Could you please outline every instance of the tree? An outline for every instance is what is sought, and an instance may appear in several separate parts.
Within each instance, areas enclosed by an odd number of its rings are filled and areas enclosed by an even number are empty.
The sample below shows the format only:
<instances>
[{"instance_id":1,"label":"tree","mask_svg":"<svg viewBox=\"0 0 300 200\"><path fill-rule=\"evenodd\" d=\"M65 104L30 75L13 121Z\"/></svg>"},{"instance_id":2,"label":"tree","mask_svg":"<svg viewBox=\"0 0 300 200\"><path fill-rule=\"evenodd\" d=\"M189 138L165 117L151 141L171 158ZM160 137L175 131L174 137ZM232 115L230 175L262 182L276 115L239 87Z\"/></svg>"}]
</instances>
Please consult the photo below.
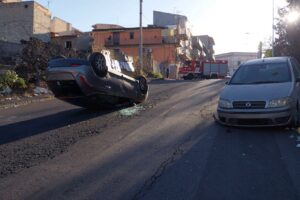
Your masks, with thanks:
<instances>
[{"instance_id":1,"label":"tree","mask_svg":"<svg viewBox=\"0 0 300 200\"><path fill-rule=\"evenodd\" d=\"M261 58L272 57L272 45L271 38L267 38L269 39L266 39L262 42L263 41L259 42L258 51L258 57Z\"/></svg>"},{"instance_id":2,"label":"tree","mask_svg":"<svg viewBox=\"0 0 300 200\"><path fill-rule=\"evenodd\" d=\"M287 19L288 15L292 12L300 12L300 0L287 0L288 5L285 7L278 10L278 11L280 18L279 17L276 27L275 25L276 34L279 36L275 39L274 48L275 52L275 56L291 56L295 57L299 62L300 60L300 36L299 38L300 32L300 20L299 18L293 22L289 22Z\"/></svg>"},{"instance_id":3,"label":"tree","mask_svg":"<svg viewBox=\"0 0 300 200\"><path fill-rule=\"evenodd\" d=\"M272 57L272 49L266 49L264 53L264 58Z\"/></svg>"},{"instance_id":4,"label":"tree","mask_svg":"<svg viewBox=\"0 0 300 200\"><path fill-rule=\"evenodd\" d=\"M258 58L262 58L262 55L263 51L262 53L263 49L263 44L260 40L258 47Z\"/></svg>"},{"instance_id":5,"label":"tree","mask_svg":"<svg viewBox=\"0 0 300 200\"><path fill-rule=\"evenodd\" d=\"M77 52L71 49L65 49L62 45L56 44L50 42L46 43L36 38L30 38L30 41L23 41L24 47L22 51L22 55L21 56L22 62L16 69L17 73L23 78L27 81L34 80L38 86L40 81L45 74L46 69L48 65L48 61L53 58L58 56L75 57L85 57L85 55L81 55L81 52Z\"/></svg>"}]
</instances>

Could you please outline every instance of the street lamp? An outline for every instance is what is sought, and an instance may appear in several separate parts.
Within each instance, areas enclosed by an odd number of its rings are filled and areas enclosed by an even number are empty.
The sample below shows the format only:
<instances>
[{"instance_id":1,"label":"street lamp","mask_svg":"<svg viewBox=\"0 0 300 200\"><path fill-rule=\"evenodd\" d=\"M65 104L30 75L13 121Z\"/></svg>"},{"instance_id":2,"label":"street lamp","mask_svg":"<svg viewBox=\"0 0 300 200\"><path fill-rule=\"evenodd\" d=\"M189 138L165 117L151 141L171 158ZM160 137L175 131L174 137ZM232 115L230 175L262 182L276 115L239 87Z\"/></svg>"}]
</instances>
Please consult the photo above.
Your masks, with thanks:
<instances>
[{"instance_id":1,"label":"street lamp","mask_svg":"<svg viewBox=\"0 0 300 200\"><path fill-rule=\"evenodd\" d=\"M142 6L143 0L140 0L140 30L139 45L139 58L140 70L142 73L143 65L143 34L142 19Z\"/></svg>"},{"instance_id":2,"label":"street lamp","mask_svg":"<svg viewBox=\"0 0 300 200\"><path fill-rule=\"evenodd\" d=\"M274 25L275 27L274 22L274 0L272 0L272 57L276 56L275 55L274 50Z\"/></svg>"}]
</instances>

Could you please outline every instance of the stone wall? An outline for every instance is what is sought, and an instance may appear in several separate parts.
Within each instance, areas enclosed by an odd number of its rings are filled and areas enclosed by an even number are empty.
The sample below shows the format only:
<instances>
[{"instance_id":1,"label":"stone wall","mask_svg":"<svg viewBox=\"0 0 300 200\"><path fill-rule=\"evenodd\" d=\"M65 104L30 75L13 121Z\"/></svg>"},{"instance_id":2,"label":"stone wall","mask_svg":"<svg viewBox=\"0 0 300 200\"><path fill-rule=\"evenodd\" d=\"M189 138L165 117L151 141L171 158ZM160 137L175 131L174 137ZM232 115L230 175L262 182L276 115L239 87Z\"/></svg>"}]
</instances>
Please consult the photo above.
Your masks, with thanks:
<instances>
[{"instance_id":1,"label":"stone wall","mask_svg":"<svg viewBox=\"0 0 300 200\"><path fill-rule=\"evenodd\" d=\"M26 2L6 3L0 3L0 40L8 42L16 43L20 43L21 40L29 40L30 37L36 37L45 41L50 41L50 29L51 15L49 11L45 8L38 4L33 1L24 1Z\"/></svg>"},{"instance_id":2,"label":"stone wall","mask_svg":"<svg viewBox=\"0 0 300 200\"><path fill-rule=\"evenodd\" d=\"M59 18L55 17L51 20L51 32L58 34L61 33L71 32L72 30L72 25L69 23Z\"/></svg>"}]
</instances>

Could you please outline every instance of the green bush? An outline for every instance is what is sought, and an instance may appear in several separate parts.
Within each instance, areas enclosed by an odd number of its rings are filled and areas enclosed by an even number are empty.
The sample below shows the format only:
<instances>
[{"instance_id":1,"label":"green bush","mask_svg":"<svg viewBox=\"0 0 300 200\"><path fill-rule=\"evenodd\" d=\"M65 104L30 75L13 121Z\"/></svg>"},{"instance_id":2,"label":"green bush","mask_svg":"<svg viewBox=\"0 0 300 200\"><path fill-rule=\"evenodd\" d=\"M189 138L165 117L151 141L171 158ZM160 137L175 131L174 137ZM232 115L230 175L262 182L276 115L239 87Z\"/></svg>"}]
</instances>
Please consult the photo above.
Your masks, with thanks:
<instances>
[{"instance_id":1,"label":"green bush","mask_svg":"<svg viewBox=\"0 0 300 200\"><path fill-rule=\"evenodd\" d=\"M154 72L152 71L148 73L148 77L153 78L163 78L162 74L158 72Z\"/></svg>"},{"instance_id":2,"label":"green bush","mask_svg":"<svg viewBox=\"0 0 300 200\"><path fill-rule=\"evenodd\" d=\"M23 89L27 88L27 86L24 80L25 79L20 78L16 72L14 71L8 70L2 75L0 75L0 90L4 90L5 88L9 87L13 89Z\"/></svg>"}]
</instances>

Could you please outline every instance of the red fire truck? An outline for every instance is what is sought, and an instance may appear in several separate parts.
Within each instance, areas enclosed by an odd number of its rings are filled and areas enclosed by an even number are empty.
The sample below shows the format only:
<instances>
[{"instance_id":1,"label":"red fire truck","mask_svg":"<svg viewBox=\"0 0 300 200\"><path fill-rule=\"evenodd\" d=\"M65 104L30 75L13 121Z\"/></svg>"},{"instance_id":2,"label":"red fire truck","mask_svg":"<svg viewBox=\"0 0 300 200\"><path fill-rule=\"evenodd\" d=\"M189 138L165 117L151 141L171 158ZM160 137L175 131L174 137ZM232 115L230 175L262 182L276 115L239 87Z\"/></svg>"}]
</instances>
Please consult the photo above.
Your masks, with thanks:
<instances>
[{"instance_id":1,"label":"red fire truck","mask_svg":"<svg viewBox=\"0 0 300 200\"><path fill-rule=\"evenodd\" d=\"M179 76L186 80L190 79L207 78L225 78L228 72L228 61L226 60L216 60L214 61L205 60L201 61L187 61L184 67L179 68Z\"/></svg>"}]
</instances>

